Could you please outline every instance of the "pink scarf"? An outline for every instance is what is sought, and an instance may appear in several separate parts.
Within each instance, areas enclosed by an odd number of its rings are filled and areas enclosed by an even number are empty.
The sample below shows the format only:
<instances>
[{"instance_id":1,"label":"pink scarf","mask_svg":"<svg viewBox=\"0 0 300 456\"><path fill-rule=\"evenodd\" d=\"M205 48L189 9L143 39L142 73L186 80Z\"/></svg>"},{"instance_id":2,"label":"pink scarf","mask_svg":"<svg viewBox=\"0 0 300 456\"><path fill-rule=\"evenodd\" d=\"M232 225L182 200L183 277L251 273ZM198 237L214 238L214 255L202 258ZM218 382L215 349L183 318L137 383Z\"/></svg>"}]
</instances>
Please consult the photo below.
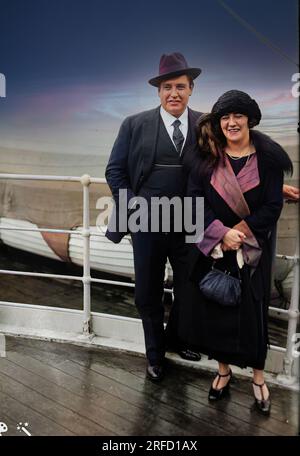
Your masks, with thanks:
<instances>
[{"instance_id":1,"label":"pink scarf","mask_svg":"<svg viewBox=\"0 0 300 456\"><path fill-rule=\"evenodd\" d=\"M259 261L262 251L254 235L247 224L243 219L251 213L243 194L259 185L260 181L258 170L256 154L253 154L245 165L236 176L226 155L225 158L225 167L221 163L214 169L210 183L231 209L236 214L242 219L241 226L242 230L247 236L242 245L242 251L245 264L256 267Z\"/></svg>"}]
</instances>

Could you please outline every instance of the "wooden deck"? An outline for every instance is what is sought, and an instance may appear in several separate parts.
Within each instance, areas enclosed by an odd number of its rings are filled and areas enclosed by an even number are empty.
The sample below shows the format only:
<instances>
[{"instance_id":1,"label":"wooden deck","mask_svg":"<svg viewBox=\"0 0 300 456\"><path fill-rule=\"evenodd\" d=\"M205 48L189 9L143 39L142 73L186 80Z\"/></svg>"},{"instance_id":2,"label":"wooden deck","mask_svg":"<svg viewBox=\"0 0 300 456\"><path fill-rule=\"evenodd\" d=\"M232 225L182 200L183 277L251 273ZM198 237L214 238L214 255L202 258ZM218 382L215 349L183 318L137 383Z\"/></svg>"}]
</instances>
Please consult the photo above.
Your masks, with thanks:
<instances>
[{"instance_id":1,"label":"wooden deck","mask_svg":"<svg viewBox=\"0 0 300 456\"><path fill-rule=\"evenodd\" d=\"M154 384L145 378L145 358L110 350L89 348L52 342L19 338L6 337L6 357L0 358L0 422L5 422L9 428L5 436L24 436L24 432L16 430L18 423L28 423L27 430L34 436L219 436L295 436L298 432L298 393L276 387L270 388L272 399L271 417L260 416L252 407L253 402L250 380L236 378L231 389L231 397L216 404L210 404L207 399L208 390L212 379L211 374L194 369L182 367L169 362L166 377L162 383Z\"/></svg>"}]
</instances>

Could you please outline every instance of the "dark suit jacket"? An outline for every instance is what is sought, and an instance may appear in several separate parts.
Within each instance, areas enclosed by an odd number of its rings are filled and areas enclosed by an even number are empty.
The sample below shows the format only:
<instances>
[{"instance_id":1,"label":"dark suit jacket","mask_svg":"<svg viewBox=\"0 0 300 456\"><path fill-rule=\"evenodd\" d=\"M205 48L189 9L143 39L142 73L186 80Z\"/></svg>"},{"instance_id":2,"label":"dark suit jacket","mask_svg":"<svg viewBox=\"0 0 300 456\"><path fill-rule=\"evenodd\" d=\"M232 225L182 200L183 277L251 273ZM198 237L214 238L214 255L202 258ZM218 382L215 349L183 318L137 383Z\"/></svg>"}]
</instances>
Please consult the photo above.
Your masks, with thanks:
<instances>
[{"instance_id":1,"label":"dark suit jacket","mask_svg":"<svg viewBox=\"0 0 300 456\"><path fill-rule=\"evenodd\" d=\"M160 117L160 107L134 115L126 118L122 124L112 150L106 170L105 176L114 198L117 209L118 207L118 195L119 189L127 189L128 195L128 200L138 193L141 186L151 172L155 159ZM196 121L200 117L201 113L188 108L189 127L193 135L193 141L196 141L195 129ZM122 238L126 233L122 232L112 232L107 229L106 237L116 243L120 242Z\"/></svg>"}]
</instances>

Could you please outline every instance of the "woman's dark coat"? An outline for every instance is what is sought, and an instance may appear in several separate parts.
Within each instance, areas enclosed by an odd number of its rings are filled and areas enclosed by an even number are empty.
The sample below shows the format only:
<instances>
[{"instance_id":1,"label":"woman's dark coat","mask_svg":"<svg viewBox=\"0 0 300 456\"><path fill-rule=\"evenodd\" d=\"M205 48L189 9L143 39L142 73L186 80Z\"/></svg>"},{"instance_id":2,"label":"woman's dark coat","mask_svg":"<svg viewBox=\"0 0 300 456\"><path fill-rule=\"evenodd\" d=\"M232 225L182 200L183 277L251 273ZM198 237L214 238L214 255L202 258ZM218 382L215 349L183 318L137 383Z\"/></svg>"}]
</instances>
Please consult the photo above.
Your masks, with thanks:
<instances>
[{"instance_id":1,"label":"woman's dark coat","mask_svg":"<svg viewBox=\"0 0 300 456\"><path fill-rule=\"evenodd\" d=\"M274 246L272 236L283 205L282 187L283 183L283 170L291 170L291 163L286 153L279 145L261 133L252 131L251 134L256 150L260 184L243 194L251 213L245 219L262 249L262 254L256 270L245 264L242 270L242 304L236 307L225 307L216 302L207 300L200 293L198 284L201 279L211 268L212 258L204 255L196 246L191 244L189 250L189 270L187 275L186 302L185 308L181 308L178 323L179 338L185 343L219 361L244 367L248 366L263 370L267 351L268 336L267 321L267 311L270 298L271 270ZM204 162L201 158L201 151L197 149L190 152L186 162L191 170L189 174L187 195L192 197L201 196L205 197L205 229L215 219L219 219L225 226L231 228L241 221L210 183L211 172L203 172ZM224 253L224 259L217 261L222 268L230 269L234 274L236 266L236 251Z\"/></svg>"}]
</instances>

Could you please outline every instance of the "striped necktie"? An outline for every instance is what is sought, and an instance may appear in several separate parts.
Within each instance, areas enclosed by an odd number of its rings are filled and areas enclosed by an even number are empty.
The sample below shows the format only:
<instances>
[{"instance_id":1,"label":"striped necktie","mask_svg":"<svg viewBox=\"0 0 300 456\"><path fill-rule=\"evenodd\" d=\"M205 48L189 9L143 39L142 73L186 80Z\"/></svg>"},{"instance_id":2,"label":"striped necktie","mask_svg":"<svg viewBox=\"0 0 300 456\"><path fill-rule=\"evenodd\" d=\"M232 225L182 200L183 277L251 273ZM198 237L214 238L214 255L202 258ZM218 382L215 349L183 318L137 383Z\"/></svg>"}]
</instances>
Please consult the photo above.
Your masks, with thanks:
<instances>
[{"instance_id":1,"label":"striped necktie","mask_svg":"<svg viewBox=\"0 0 300 456\"><path fill-rule=\"evenodd\" d=\"M177 119L172 123L173 128L174 126L173 136L173 140L175 144L177 151L180 155L182 147L184 140L184 136L181 131L179 127L181 125L181 121Z\"/></svg>"}]
</instances>

